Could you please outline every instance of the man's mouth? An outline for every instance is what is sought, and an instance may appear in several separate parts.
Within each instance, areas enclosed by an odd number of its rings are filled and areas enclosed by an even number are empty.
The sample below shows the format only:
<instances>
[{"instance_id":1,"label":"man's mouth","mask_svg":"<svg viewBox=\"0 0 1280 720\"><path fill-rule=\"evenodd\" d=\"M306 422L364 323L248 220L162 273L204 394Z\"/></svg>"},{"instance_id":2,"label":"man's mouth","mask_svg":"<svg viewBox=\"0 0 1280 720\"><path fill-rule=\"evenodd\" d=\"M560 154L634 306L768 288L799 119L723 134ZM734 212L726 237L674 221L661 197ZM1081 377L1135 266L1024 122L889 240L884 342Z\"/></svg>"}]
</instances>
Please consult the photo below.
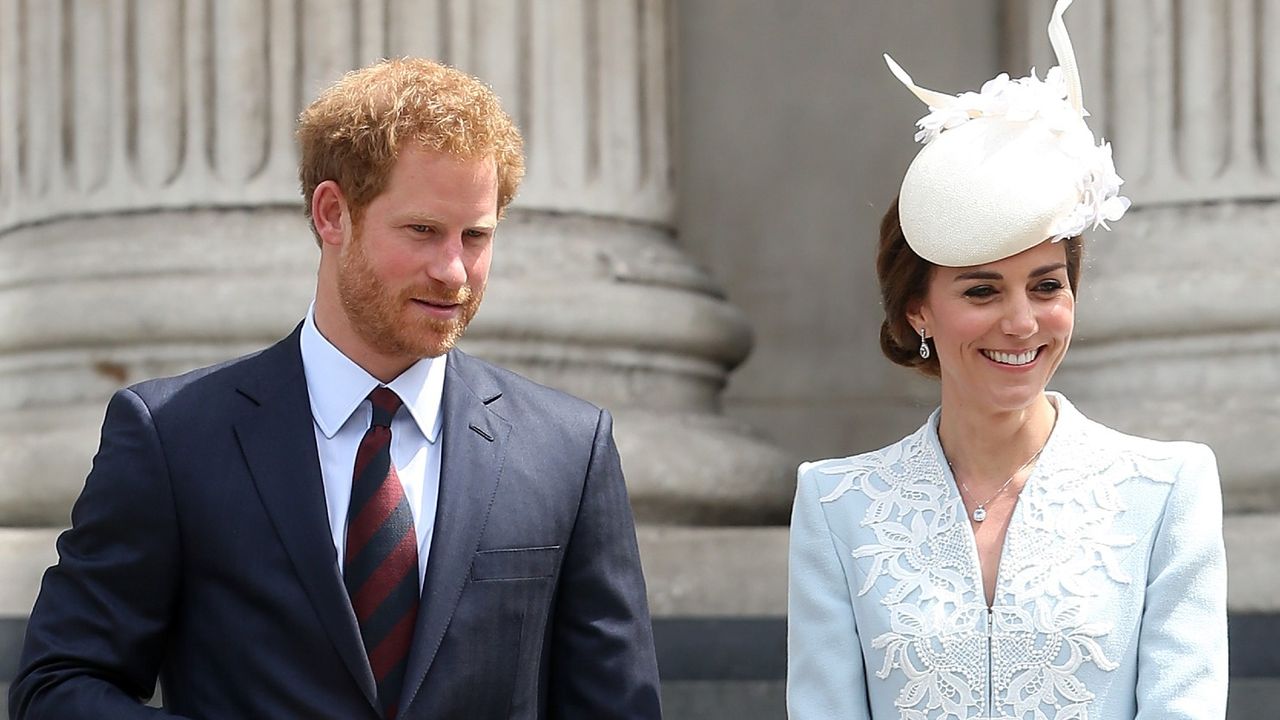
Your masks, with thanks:
<instances>
[{"instance_id":1,"label":"man's mouth","mask_svg":"<svg viewBox=\"0 0 1280 720\"><path fill-rule=\"evenodd\" d=\"M413 298L412 301L421 309L435 316L453 316L462 305L458 302L450 300L426 299Z\"/></svg>"},{"instance_id":2,"label":"man's mouth","mask_svg":"<svg viewBox=\"0 0 1280 720\"><path fill-rule=\"evenodd\" d=\"M1029 364L1036 359L1045 346L1016 352L1009 352L984 349L980 351L987 358L1001 365L1016 366L1021 366Z\"/></svg>"}]
</instances>

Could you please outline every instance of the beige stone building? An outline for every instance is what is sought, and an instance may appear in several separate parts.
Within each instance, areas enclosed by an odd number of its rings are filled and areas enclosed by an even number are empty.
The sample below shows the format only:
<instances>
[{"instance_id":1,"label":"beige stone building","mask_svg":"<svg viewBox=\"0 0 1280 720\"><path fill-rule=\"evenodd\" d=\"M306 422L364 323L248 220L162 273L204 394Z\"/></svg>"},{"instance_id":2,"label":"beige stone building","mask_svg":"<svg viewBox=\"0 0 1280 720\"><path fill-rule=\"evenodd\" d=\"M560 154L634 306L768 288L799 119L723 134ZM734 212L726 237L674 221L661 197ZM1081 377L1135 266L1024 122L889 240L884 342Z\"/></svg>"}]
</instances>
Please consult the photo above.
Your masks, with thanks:
<instances>
[{"instance_id":1,"label":"beige stone building","mask_svg":"<svg viewBox=\"0 0 1280 720\"><path fill-rule=\"evenodd\" d=\"M1045 36L1051 0L0 0L0 685L12 677L26 614L91 460L107 396L122 385L203 365L261 347L288 332L307 310L317 255L300 211L291 123L305 102L339 73L379 57L416 53L456 64L493 84L527 135L529 176L500 234L490 292L463 348L611 408L638 517L671 718L782 718L786 521L797 462L873 449L916 428L936 402L936 387L882 359L873 261L877 224L914 152L912 123L923 111L883 67L885 50L938 90L960 93L1005 69L1016 76L1053 64ZM1090 241L1073 348L1055 383L1089 415L1128 432L1208 442L1218 453L1226 501L1232 623L1232 719L1257 717L1280 693L1280 570L1269 556L1280 534L1280 113L1280 0L1078 0L1068 14L1094 130L1112 141L1134 210L1112 231Z\"/></svg>"}]
</instances>

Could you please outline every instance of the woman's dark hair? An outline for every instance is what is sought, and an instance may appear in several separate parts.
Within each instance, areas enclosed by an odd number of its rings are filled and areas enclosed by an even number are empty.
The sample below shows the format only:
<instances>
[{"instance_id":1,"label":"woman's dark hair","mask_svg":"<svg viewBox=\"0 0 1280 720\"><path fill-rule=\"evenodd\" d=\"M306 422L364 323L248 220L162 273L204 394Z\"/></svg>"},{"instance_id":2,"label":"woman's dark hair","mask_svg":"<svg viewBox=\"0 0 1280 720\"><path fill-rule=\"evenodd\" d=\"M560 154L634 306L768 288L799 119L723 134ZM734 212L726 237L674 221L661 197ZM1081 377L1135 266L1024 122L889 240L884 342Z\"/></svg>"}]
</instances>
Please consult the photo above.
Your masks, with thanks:
<instances>
[{"instance_id":1,"label":"woman's dark hair","mask_svg":"<svg viewBox=\"0 0 1280 720\"><path fill-rule=\"evenodd\" d=\"M880 345L885 356L896 364L915 369L929 376L940 377L940 367L936 352L931 352L928 359L921 358L919 351L920 337L907 319L908 307L914 302L924 298L935 265L923 259L909 247L902 232L898 211L899 203L896 196L881 221L876 267L884 316L880 332ZM1083 248L1081 237L1077 236L1063 241L1066 254L1068 282L1073 293L1077 290L1082 262Z\"/></svg>"}]
</instances>

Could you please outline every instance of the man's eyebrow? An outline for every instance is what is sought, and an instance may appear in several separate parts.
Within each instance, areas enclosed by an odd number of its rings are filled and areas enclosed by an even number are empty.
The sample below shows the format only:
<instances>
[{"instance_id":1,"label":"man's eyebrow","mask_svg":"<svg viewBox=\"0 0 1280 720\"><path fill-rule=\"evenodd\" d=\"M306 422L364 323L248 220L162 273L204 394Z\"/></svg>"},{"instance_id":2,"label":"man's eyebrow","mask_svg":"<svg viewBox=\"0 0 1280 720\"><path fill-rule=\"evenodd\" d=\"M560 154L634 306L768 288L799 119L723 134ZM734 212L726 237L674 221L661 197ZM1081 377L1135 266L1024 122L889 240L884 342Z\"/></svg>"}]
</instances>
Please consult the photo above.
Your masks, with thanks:
<instances>
[{"instance_id":1,"label":"man's eyebrow","mask_svg":"<svg viewBox=\"0 0 1280 720\"><path fill-rule=\"evenodd\" d=\"M424 213L410 212L402 216L402 221L409 224L440 224L443 222L440 219L432 215Z\"/></svg>"},{"instance_id":2,"label":"man's eyebrow","mask_svg":"<svg viewBox=\"0 0 1280 720\"><path fill-rule=\"evenodd\" d=\"M435 225L442 225L446 224L443 220L433 215L421 213L408 213L401 218L401 222L408 224ZM497 225L497 221L482 221L472 225L468 225L467 230L479 230L492 231L496 229Z\"/></svg>"}]
</instances>

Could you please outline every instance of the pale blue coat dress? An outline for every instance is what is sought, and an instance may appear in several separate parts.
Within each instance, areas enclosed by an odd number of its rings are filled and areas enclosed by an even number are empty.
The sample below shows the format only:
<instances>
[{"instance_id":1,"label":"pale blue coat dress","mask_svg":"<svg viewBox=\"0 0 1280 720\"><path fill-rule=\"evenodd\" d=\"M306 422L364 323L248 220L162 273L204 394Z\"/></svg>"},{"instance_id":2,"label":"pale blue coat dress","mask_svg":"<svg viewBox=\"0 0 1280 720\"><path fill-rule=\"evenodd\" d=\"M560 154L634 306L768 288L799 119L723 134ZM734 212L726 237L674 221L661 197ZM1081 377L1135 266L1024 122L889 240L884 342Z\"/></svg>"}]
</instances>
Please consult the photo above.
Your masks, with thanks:
<instances>
[{"instance_id":1,"label":"pale blue coat dress","mask_svg":"<svg viewBox=\"0 0 1280 720\"><path fill-rule=\"evenodd\" d=\"M1220 720L1225 714L1227 679L1226 577L1220 488L1214 455L1206 446L1183 442L1160 442L1121 434L1085 418L1062 395L1050 394L1059 411L1056 425L1018 500L1003 547L993 607L986 606L972 529L937 437L938 411L917 432L879 451L801 465L791 528L787 700L790 720L957 720L973 718L1015 718L1019 720Z\"/></svg>"}]
</instances>

